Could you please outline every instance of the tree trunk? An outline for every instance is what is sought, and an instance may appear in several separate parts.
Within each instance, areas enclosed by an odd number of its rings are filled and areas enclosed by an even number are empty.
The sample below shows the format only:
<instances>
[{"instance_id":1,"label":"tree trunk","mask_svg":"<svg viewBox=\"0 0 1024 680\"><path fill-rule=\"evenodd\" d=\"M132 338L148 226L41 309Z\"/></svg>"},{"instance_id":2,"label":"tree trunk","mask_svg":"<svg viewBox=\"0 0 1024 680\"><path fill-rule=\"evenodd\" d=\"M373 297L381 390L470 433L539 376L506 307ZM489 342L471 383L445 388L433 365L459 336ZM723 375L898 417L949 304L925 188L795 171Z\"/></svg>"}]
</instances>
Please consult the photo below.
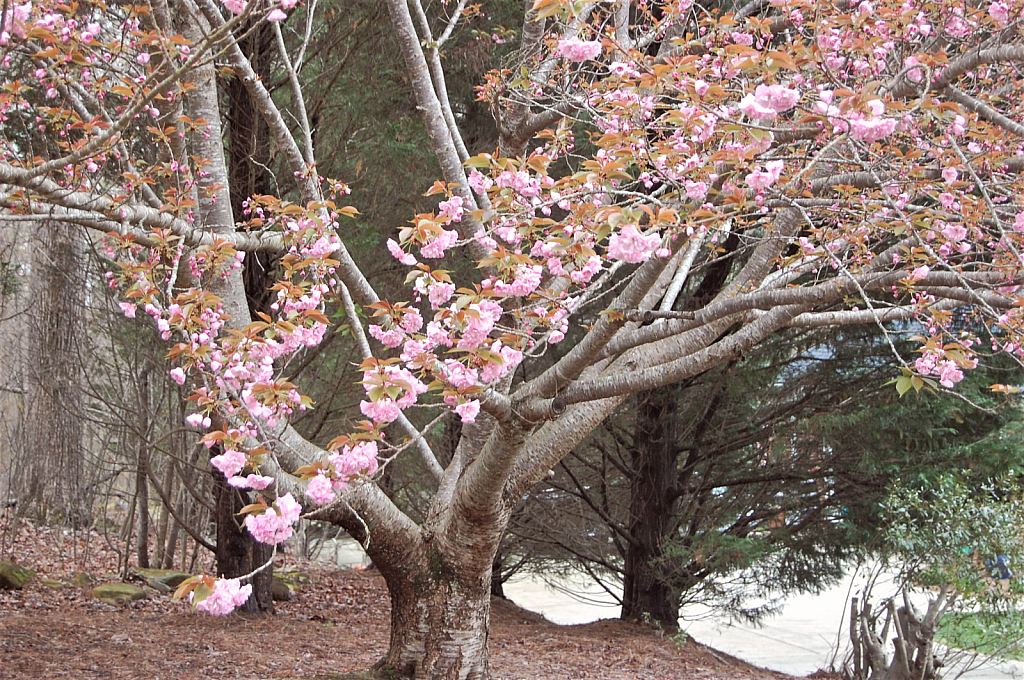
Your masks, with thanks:
<instances>
[{"instance_id":1,"label":"tree trunk","mask_svg":"<svg viewBox=\"0 0 1024 680\"><path fill-rule=\"evenodd\" d=\"M658 563L665 559L665 546L674 527L676 495L673 487L676 479L677 429L674 414L677 396L674 390L663 389L641 394L637 412L632 455L632 470L629 529L630 540L626 550L621 618L653 623L666 630L676 630L678 626L679 605L678 594L670 582L659 575Z\"/></svg>"},{"instance_id":2,"label":"tree trunk","mask_svg":"<svg viewBox=\"0 0 1024 680\"><path fill-rule=\"evenodd\" d=\"M205 131L192 137L192 145L198 155L210 161L203 176L199 178L199 212L203 223L211 227L217 234L234 232L235 218L231 207L230 180L224 150L215 66L210 62L196 68L192 77L195 87L190 93L187 104L193 115L209 121ZM240 526L236 514L241 508L243 494L234 492L219 471L214 471L215 483L218 572L231 579L247 575L270 560L273 548L257 542ZM226 330L240 330L250 322L249 309L241 276L232 275L221 280L216 279L210 283L209 290L220 298L227 323ZM248 611L272 611L272 566L262 570L250 580L254 593L244 607ZM187 18L182 27L186 37L196 42L211 32L205 18L197 15Z\"/></svg>"},{"instance_id":3,"label":"tree trunk","mask_svg":"<svg viewBox=\"0 0 1024 680\"><path fill-rule=\"evenodd\" d=\"M247 575L270 560L273 553L273 547L254 541L240 523L238 513L248 500L245 493L229 486L221 473L214 469L213 474L216 505L217 552L216 557L218 575L231 578ZM253 594L241 609L250 612L273 612L272 589L272 568L265 568L252 578Z\"/></svg>"},{"instance_id":4,"label":"tree trunk","mask_svg":"<svg viewBox=\"0 0 1024 680\"><path fill-rule=\"evenodd\" d=\"M84 427L79 413L81 364L79 354L84 336L83 316L85 281L81 234L77 226L48 220L39 227L36 255L32 264L31 292L36 310L30 320L24 449L19 461L15 461L16 477L13 487L20 494L18 511L45 521L66 522L74 526L87 526L91 521L91 503L83 445Z\"/></svg>"},{"instance_id":5,"label":"tree trunk","mask_svg":"<svg viewBox=\"0 0 1024 680\"><path fill-rule=\"evenodd\" d=\"M491 569L477 574L467 574L464 569L454 569L446 565L447 560L435 549L420 564L381 570L387 580L391 602L391 633L388 653L375 667L376 671L419 680L486 680L488 676L487 644L490 608Z\"/></svg>"},{"instance_id":6,"label":"tree trunk","mask_svg":"<svg viewBox=\"0 0 1024 680\"><path fill-rule=\"evenodd\" d=\"M150 524L148 479L150 462L149 447L149 442L151 435L151 427L149 395L149 367L141 372L138 385L139 391L139 410L140 418L139 423L140 431L138 448L135 487L139 515L138 522L137 555L137 563L140 568L149 568L149 538Z\"/></svg>"}]
</instances>

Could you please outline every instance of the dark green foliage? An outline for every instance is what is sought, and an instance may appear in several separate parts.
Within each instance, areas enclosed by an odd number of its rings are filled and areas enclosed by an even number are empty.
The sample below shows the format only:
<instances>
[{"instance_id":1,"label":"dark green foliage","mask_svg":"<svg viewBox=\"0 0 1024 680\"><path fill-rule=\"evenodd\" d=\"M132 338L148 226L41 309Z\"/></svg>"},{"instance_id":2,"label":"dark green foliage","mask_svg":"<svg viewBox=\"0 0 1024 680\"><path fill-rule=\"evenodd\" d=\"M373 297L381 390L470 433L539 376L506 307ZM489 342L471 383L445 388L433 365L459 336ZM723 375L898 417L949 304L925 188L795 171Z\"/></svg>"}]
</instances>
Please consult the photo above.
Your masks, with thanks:
<instances>
[{"instance_id":1,"label":"dark green foliage","mask_svg":"<svg viewBox=\"0 0 1024 680\"><path fill-rule=\"evenodd\" d=\"M893 479L928 481L945 472L971 466L980 477L1001 473L1021 461L1013 445L1018 409L987 387L994 382L1014 383L1011 369L994 365L969 372L956 391L960 397L926 391L899 396L887 381L894 372L887 345L874 328L855 330L785 334L738 362L715 369L684 384L642 397L659 401L657 421L673 423L670 447L656 441L670 430L644 425L646 402L635 402L609 421L555 471L554 479L537 493L512 527L518 544L505 557L533 555L541 565L567 560L597 578L626 581L625 615L641 619L641 612L630 610L638 565L628 557L641 541L653 576L680 604L702 602L755 621L772 610L774 596L819 589L839 579L851 558L879 548L880 509ZM648 466L653 455L666 472L638 487L638 461ZM660 539L643 535L659 522L664 525ZM639 493L647 502L639 515L635 498ZM674 619L671 608L663 611L663 626ZM670 522L648 513L671 512ZM662 495L660 505L649 500Z\"/></svg>"}]
</instances>

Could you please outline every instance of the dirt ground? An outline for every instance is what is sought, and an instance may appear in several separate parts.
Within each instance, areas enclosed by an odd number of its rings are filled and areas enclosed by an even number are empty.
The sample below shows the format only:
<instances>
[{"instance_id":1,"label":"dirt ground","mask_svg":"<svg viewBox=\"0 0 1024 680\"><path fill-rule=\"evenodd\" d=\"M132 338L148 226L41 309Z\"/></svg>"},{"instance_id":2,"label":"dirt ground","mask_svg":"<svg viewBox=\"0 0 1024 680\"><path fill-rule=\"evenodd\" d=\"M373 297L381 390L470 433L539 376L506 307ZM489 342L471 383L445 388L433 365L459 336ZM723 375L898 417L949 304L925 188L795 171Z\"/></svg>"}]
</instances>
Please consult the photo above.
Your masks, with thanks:
<instances>
[{"instance_id":1,"label":"dirt ground","mask_svg":"<svg viewBox=\"0 0 1024 680\"><path fill-rule=\"evenodd\" d=\"M85 570L114 581L118 555L99 534L73 534L23 523L16 526L0 526L0 559L11 559L35 570L39 576L19 591L0 591L0 680L31 678L194 680L210 678L265 678L324 677L365 670L385 652L388 633L388 597L383 581L374 571L362 572L280 558L282 568L300 568L311 577L289 601L277 603L277 615L213 617L194 612L189 605L147 588L149 598L117 607L90 598L90 586L76 587L68 582ZM694 642L677 644L643 627L611 619L580 626L558 626L507 601L493 601L489 649L494 680L645 679L783 680L791 676L759 669ZM64 586L42 584L40 577L60 580Z\"/></svg>"}]
</instances>

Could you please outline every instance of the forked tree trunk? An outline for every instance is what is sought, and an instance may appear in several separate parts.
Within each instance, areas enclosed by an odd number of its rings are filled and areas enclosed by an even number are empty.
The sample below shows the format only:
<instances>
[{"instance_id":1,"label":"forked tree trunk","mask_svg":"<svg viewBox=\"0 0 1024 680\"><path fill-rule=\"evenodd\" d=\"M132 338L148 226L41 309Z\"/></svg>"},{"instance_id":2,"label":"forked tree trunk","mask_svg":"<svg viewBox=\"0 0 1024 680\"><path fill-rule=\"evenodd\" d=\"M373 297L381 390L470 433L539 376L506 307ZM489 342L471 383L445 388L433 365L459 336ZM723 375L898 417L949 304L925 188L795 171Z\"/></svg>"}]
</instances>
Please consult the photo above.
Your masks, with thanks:
<instances>
[{"instance_id":1,"label":"forked tree trunk","mask_svg":"<svg viewBox=\"0 0 1024 680\"><path fill-rule=\"evenodd\" d=\"M491 569L469 575L464 568L452 568L438 551L428 551L428 556L417 564L408 564L401 569L381 569L387 581L391 600L391 633L388 653L374 668L380 672L410 678L436 680L486 680L488 676L487 646L490 609Z\"/></svg>"},{"instance_id":2,"label":"forked tree trunk","mask_svg":"<svg viewBox=\"0 0 1024 680\"><path fill-rule=\"evenodd\" d=\"M936 598L931 598L924 614L917 610L904 592L902 607L893 599L885 601L883 611L874 610L866 599L859 605L859 597L851 600L850 628L852 663L848 664L847 676L854 680L939 680L938 665L935 658L934 639L951 596L947 587L942 587ZM885 651L890 642L893 649L891 657Z\"/></svg>"}]
</instances>

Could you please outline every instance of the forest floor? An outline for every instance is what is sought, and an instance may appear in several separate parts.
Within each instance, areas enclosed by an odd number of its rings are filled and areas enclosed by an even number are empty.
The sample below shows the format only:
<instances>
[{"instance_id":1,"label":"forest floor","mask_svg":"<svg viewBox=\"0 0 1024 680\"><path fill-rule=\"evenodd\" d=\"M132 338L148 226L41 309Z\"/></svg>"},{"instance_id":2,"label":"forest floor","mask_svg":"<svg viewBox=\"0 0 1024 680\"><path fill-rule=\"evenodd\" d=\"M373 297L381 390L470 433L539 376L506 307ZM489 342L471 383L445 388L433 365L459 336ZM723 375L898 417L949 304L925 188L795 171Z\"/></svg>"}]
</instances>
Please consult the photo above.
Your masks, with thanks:
<instances>
[{"instance_id":1,"label":"forest floor","mask_svg":"<svg viewBox=\"0 0 1024 680\"><path fill-rule=\"evenodd\" d=\"M148 598L115 607L91 598L90 587L69 585L74 576L89 571L104 581L116 581L118 554L102 536L93 532L71 533L21 522L16 526L0 521L0 559L10 559L38 573L21 591L0 590L0 680L28 678L195 680L210 678L330 678L367 669L385 652L388 636L388 596L382 579L376 572L348 570L279 556L280 567L303 570L310 578L288 602L278 602L276 616L236 615L214 617L194 612L188 604L147 588ZM791 676L760 669L692 641L676 643L643 626L610 619L577 626L558 626L509 602L493 600L489 646L492 677L496 680L543 680L566 679L785 680ZM64 583L43 584L42 577Z\"/></svg>"}]
</instances>

